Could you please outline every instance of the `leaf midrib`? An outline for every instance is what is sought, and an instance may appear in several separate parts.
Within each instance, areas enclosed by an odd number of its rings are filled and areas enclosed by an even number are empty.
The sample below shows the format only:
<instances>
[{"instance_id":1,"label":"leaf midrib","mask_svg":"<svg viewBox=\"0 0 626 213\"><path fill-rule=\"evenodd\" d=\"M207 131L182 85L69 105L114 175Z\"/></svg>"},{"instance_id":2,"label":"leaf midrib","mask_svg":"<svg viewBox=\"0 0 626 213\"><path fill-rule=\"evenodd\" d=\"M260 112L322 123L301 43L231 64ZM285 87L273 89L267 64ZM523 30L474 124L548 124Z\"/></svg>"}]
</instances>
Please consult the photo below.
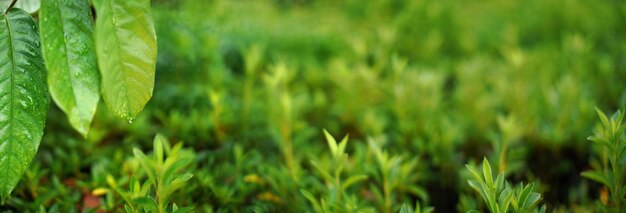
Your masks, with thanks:
<instances>
[{"instance_id":1,"label":"leaf midrib","mask_svg":"<svg viewBox=\"0 0 626 213\"><path fill-rule=\"evenodd\" d=\"M53 0L57 7L56 10L58 12L60 25L61 25L61 30L63 38L63 42L65 60L66 64L67 72L66 74L68 74L70 78L69 86L71 91L72 91L72 97L73 107L74 109L78 108L78 103L76 99L77 96L76 91L74 87L73 82L75 82L71 68L71 66L69 60L68 46L67 42L65 38L66 34L66 31L64 21L63 13L61 10L61 4L58 0ZM81 113L79 112L79 118L83 118L80 115ZM66 112L71 114L71 109L70 112ZM81 120L82 122L82 119L78 119Z\"/></svg>"},{"instance_id":2,"label":"leaf midrib","mask_svg":"<svg viewBox=\"0 0 626 213\"><path fill-rule=\"evenodd\" d=\"M129 100L127 80L126 72L124 63L120 63L120 69L122 77L123 89L123 90L125 97L124 101L126 102L125 106L124 115L126 119L130 119L132 117L132 113L130 109L130 102ZM121 43L119 42L117 26L117 21L112 23L113 27L114 35L116 45L118 61L122 62L121 51L120 49ZM111 19L112 17L115 21L116 19L114 6L113 8L113 0L109 0L108 2L111 10ZM105 22L108 21L112 21L110 20L104 20Z\"/></svg>"}]
</instances>

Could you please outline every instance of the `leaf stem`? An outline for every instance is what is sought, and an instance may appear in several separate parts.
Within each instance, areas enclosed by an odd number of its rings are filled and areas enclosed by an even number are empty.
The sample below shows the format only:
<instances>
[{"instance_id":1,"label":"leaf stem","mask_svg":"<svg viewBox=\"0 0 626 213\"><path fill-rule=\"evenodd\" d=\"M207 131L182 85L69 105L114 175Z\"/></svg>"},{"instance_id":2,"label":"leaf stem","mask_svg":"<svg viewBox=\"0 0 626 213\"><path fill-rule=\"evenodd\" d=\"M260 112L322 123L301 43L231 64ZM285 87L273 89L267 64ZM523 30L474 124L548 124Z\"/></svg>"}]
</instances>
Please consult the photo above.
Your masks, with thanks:
<instances>
[{"instance_id":1,"label":"leaf stem","mask_svg":"<svg viewBox=\"0 0 626 213\"><path fill-rule=\"evenodd\" d=\"M13 8L17 1L18 0L13 0L7 9L6 8L5 14L9 12L8 11L12 8Z\"/></svg>"},{"instance_id":2,"label":"leaf stem","mask_svg":"<svg viewBox=\"0 0 626 213\"><path fill-rule=\"evenodd\" d=\"M391 209L392 205L391 200L391 195L390 184L388 179L387 172L384 172L383 181L383 185L384 203L384 212L387 213L391 213Z\"/></svg>"}]
</instances>

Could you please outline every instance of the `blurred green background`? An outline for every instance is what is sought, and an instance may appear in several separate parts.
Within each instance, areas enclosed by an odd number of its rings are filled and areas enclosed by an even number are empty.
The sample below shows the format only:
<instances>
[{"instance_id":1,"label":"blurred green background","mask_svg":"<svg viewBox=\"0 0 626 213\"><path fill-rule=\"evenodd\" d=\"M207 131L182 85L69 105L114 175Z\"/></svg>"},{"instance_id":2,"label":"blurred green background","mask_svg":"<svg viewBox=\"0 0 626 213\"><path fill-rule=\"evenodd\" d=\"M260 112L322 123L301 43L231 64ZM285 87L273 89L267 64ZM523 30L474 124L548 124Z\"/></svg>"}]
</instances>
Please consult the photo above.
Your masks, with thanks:
<instances>
[{"instance_id":1,"label":"blurred green background","mask_svg":"<svg viewBox=\"0 0 626 213\"><path fill-rule=\"evenodd\" d=\"M111 189L107 176L124 183L139 170L131 149L136 146L149 154L154 136L160 132L173 143L182 141L187 155L195 160L185 170L195 176L170 199L179 206L191 206L198 212L313 212L311 204L300 190L305 189L316 196L325 197L329 186L318 170L334 167L322 130L326 129L338 139L349 133L347 163L341 177L364 173L368 178L344 189L345 196L336 202L375 212L397 211L403 203L434 206L437 213L486 208L467 184L464 164L480 161L485 155L504 171L509 180L538 183L548 209L556 211L589 212L599 201L602 187L581 177L580 172L590 168L591 144L587 139L596 125L594 106L608 113L626 107L626 2L615 0L511 0L507 1L399 0L248 0L152 0L153 13L158 39L157 75L154 96L133 124L115 117L101 104L88 139L84 139L72 129L59 109L51 107L45 135L36 158L13 195L0 210L25 211L122 211L124 201L112 190L94 194L94 189ZM497 158L501 145L506 142L510 148L506 159ZM391 160L384 164L383 151ZM327 201L337 199L328 193Z\"/></svg>"}]
</instances>

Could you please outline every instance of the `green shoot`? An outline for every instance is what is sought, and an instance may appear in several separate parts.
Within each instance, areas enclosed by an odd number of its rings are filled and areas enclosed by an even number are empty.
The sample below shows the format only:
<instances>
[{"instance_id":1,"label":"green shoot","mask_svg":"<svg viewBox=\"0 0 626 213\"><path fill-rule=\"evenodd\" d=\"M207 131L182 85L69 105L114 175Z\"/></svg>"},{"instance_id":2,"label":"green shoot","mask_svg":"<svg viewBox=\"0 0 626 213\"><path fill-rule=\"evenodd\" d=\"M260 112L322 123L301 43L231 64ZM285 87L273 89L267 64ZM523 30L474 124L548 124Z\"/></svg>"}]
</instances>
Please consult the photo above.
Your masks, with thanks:
<instances>
[{"instance_id":1,"label":"green shoot","mask_svg":"<svg viewBox=\"0 0 626 213\"><path fill-rule=\"evenodd\" d=\"M178 144L173 147L169 146L166 139L162 136L158 135L154 138L153 156L146 156L143 152L138 149L133 149L135 156L134 160L138 161L141 166L139 170L149 178L141 184L139 177L131 177L128 191L119 186L112 177L108 177L107 181L112 188L116 189L126 203L125 208L126 212L139 212L142 210L148 212L187 212L192 209L186 208L178 208L176 204L172 203L170 208L169 198L173 193L184 186L186 182L194 176L190 173L181 173L191 162L192 156L182 150L182 144Z\"/></svg>"},{"instance_id":2,"label":"green shoot","mask_svg":"<svg viewBox=\"0 0 626 213\"><path fill-rule=\"evenodd\" d=\"M311 162L328 187L327 192L327 196L318 200L313 194L305 189L300 190L303 195L311 204L316 212L331 212L331 205L335 209L342 209L344 210L357 208L358 205L355 200L350 198L345 192L349 187L359 182L367 179L367 176L362 174L352 175L345 179L342 178L343 172L348 160L348 155L345 150L347 145L348 136L345 136L338 144L334 137L324 130L324 134L330 150L332 158L330 165L323 165L319 162L313 161Z\"/></svg>"},{"instance_id":3,"label":"green shoot","mask_svg":"<svg viewBox=\"0 0 626 213\"><path fill-rule=\"evenodd\" d=\"M600 158L601 164L595 164L593 170L582 172L582 176L602 184L610 191L611 206L617 212L623 212L623 208L625 200L626 187L624 184L624 174L626 162L624 159L626 152L626 142L624 136L624 131L626 127L622 122L625 114L618 110L610 119L600 110L595 108L601 122L601 126L596 130L596 134L587 138L593 142Z\"/></svg>"},{"instance_id":4,"label":"green shoot","mask_svg":"<svg viewBox=\"0 0 626 213\"><path fill-rule=\"evenodd\" d=\"M541 194L534 192L534 185L533 183L525 185L523 183L514 188L506 181L502 172L496 175L495 179L489 162L485 157L482 164L482 172L481 172L471 165L466 165L467 169L471 172L472 179L467 182L473 189L479 193L491 213L524 212L545 212L545 206L541 208L537 208L537 206L541 200ZM473 210L469 212L477 212L479 211Z\"/></svg>"}]
</instances>

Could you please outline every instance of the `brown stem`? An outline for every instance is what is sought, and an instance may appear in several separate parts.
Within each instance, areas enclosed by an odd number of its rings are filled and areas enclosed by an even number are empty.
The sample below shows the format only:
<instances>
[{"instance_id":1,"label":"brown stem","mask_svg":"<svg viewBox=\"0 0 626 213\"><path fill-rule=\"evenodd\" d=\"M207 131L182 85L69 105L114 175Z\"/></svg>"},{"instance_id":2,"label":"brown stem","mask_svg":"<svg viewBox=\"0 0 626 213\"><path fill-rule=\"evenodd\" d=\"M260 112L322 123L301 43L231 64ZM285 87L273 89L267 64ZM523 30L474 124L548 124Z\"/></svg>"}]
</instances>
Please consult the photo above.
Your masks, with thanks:
<instances>
[{"instance_id":1,"label":"brown stem","mask_svg":"<svg viewBox=\"0 0 626 213\"><path fill-rule=\"evenodd\" d=\"M13 8L17 1L18 0L13 0L7 9L6 8L5 14L9 12L8 11L12 8Z\"/></svg>"}]
</instances>

